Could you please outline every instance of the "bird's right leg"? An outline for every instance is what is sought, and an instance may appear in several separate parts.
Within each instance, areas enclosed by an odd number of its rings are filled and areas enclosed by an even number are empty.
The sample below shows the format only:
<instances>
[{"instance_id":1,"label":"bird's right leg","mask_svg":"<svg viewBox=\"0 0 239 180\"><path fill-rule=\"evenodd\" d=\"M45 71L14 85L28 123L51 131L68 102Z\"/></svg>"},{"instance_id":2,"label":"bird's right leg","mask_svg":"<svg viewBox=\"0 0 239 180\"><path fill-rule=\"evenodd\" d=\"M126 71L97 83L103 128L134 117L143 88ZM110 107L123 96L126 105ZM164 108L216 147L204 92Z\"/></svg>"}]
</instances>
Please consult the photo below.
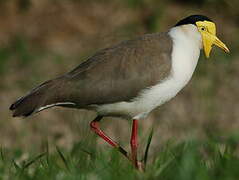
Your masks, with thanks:
<instances>
[{"instance_id":1,"label":"bird's right leg","mask_svg":"<svg viewBox=\"0 0 239 180\"><path fill-rule=\"evenodd\" d=\"M138 142L138 121L137 119L133 119L132 128L131 141L130 139L131 148L131 152L132 152L131 156L132 162L136 169L138 169L140 171L144 171L144 164L141 162L137 160L137 156Z\"/></svg>"},{"instance_id":2,"label":"bird's right leg","mask_svg":"<svg viewBox=\"0 0 239 180\"><path fill-rule=\"evenodd\" d=\"M90 124L91 129L99 136L112 146L118 149L119 151L120 152L126 157L129 159L127 151L124 150L119 144L114 141L101 130L99 124L100 120L104 117L102 116L97 116Z\"/></svg>"}]
</instances>

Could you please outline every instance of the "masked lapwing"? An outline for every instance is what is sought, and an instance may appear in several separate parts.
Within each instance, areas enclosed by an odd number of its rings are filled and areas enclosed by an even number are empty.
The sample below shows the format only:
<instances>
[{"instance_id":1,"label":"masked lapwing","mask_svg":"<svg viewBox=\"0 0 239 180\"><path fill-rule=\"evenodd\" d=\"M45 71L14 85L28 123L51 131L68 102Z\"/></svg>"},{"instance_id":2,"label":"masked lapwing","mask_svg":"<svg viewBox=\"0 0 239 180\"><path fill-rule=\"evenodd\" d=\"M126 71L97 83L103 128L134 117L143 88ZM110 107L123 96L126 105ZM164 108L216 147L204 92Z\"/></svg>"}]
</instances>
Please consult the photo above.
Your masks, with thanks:
<instances>
[{"instance_id":1,"label":"masked lapwing","mask_svg":"<svg viewBox=\"0 0 239 180\"><path fill-rule=\"evenodd\" d=\"M192 15L181 20L166 32L161 33L147 34L132 40L124 41L114 46L98 51L84 62L71 71L56 78L45 82L35 88L12 104L10 108L13 112L13 117L22 116L28 116L54 106L92 110L96 112L97 116L90 124L92 130L112 146L116 148L133 162L134 166L138 169L140 162L137 161L137 148L138 144L137 139L138 120L145 119L151 111L173 98L190 80L197 64L200 54L200 50L203 49L208 59L213 45L216 45L228 53L229 50L224 43L217 38L215 23L207 17L202 15ZM120 117L126 118L132 120L131 151L131 156L121 147L101 130L99 124L100 120L105 116Z\"/></svg>"}]
</instances>

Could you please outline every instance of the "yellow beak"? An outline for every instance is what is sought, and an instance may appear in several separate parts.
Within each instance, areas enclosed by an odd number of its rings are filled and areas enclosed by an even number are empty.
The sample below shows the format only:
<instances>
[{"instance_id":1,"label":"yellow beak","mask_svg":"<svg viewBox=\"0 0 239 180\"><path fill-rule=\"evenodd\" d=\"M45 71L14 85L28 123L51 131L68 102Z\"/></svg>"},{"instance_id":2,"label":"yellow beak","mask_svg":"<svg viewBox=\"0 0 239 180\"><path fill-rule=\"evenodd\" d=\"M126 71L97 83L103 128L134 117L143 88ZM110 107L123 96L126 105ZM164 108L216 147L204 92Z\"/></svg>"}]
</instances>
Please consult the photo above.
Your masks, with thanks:
<instances>
[{"instance_id":1,"label":"yellow beak","mask_svg":"<svg viewBox=\"0 0 239 180\"><path fill-rule=\"evenodd\" d=\"M215 45L222 49L227 53L229 53L230 52L226 45L220 40L216 37L216 27L214 23L213 22L205 21L200 21L195 24L198 26L198 29L202 36L203 46L206 57L209 58L211 50L213 45Z\"/></svg>"},{"instance_id":2,"label":"yellow beak","mask_svg":"<svg viewBox=\"0 0 239 180\"><path fill-rule=\"evenodd\" d=\"M202 33L202 37L204 50L206 57L209 58L212 47L213 44L214 46L214 44L225 51L227 53L229 53L230 52L226 45L214 35L211 34L207 32L203 32L205 33Z\"/></svg>"}]
</instances>

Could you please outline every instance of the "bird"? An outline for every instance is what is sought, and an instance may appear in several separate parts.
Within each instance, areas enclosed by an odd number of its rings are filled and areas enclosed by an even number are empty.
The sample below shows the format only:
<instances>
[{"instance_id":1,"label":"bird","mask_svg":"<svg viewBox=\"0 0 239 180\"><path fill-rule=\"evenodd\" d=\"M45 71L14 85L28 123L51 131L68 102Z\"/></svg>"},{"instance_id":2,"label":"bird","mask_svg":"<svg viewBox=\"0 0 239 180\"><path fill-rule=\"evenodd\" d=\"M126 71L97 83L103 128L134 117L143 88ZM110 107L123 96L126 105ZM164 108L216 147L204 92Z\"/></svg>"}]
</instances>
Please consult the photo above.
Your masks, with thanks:
<instances>
[{"instance_id":1,"label":"bird","mask_svg":"<svg viewBox=\"0 0 239 180\"><path fill-rule=\"evenodd\" d=\"M13 117L25 116L29 116L55 106L89 110L95 111L97 115L94 120L90 122L90 127L95 133L109 144L115 148L130 160L135 168L139 169L143 166L137 157L138 147L138 122L147 118L151 111L170 100L178 94L178 92L184 88L191 78L198 62L201 50L204 50L206 58L209 58L212 46L216 45L227 53L229 53L229 49L216 35L216 27L215 22L206 16L202 15L191 15L180 20L166 32L146 34L130 40L123 41L113 46L98 51L72 70L51 80L46 81L30 91L24 96L15 101L9 108L13 113ZM108 136L100 127L100 122L103 117L119 117L132 120L132 130L130 139L131 155L125 150L115 141Z\"/></svg>"}]
</instances>

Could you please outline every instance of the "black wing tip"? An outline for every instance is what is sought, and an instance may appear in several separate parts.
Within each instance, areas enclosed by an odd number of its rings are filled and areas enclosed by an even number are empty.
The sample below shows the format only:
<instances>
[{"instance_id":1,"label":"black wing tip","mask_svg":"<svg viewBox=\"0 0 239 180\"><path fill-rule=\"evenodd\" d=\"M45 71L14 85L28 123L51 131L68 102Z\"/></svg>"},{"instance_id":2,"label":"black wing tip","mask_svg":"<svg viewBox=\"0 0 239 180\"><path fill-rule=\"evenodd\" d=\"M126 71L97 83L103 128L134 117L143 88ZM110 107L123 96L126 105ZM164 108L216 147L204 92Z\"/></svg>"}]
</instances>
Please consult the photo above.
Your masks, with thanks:
<instances>
[{"instance_id":1,"label":"black wing tip","mask_svg":"<svg viewBox=\"0 0 239 180\"><path fill-rule=\"evenodd\" d=\"M13 112L12 117L20 117L18 116L14 113Z\"/></svg>"},{"instance_id":2,"label":"black wing tip","mask_svg":"<svg viewBox=\"0 0 239 180\"><path fill-rule=\"evenodd\" d=\"M20 106L23 101L24 98L23 97L19 99L14 102L14 103L10 105L9 110L13 111L12 117L26 117L31 115L34 111L34 109L33 109L29 111L23 112L25 111L21 111L21 108L19 109Z\"/></svg>"},{"instance_id":3,"label":"black wing tip","mask_svg":"<svg viewBox=\"0 0 239 180\"><path fill-rule=\"evenodd\" d=\"M12 105L11 103L11 107L10 105L9 110L13 111L16 107L14 102Z\"/></svg>"},{"instance_id":4,"label":"black wing tip","mask_svg":"<svg viewBox=\"0 0 239 180\"><path fill-rule=\"evenodd\" d=\"M9 108L9 110L13 110L17 108L19 104L23 101L24 97L21 97L18 99L12 104L11 105Z\"/></svg>"},{"instance_id":5,"label":"black wing tip","mask_svg":"<svg viewBox=\"0 0 239 180\"><path fill-rule=\"evenodd\" d=\"M34 112L34 110L30 111L26 113L23 114L18 112L17 111L13 112L12 117L27 117L33 114Z\"/></svg>"}]
</instances>

